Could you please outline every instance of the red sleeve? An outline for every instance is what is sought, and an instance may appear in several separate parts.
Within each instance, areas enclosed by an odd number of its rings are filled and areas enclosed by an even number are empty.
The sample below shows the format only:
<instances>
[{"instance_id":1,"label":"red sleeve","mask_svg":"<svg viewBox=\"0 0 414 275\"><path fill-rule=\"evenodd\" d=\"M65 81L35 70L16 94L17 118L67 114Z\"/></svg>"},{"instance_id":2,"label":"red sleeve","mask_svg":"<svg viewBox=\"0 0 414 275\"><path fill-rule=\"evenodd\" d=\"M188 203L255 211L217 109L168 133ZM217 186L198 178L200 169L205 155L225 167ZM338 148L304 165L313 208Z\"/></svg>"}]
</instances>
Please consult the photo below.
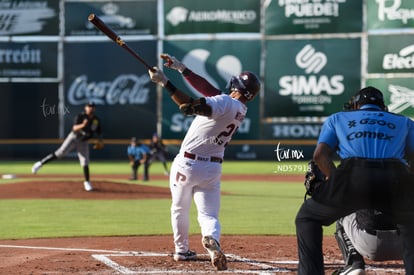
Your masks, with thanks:
<instances>
[{"instance_id":1,"label":"red sleeve","mask_svg":"<svg viewBox=\"0 0 414 275\"><path fill-rule=\"evenodd\" d=\"M221 91L219 90L207 81L206 79L199 75L189 70L188 69L189 72L184 75L185 80L194 88L204 96L208 97L211 96L215 96L221 94Z\"/></svg>"}]
</instances>

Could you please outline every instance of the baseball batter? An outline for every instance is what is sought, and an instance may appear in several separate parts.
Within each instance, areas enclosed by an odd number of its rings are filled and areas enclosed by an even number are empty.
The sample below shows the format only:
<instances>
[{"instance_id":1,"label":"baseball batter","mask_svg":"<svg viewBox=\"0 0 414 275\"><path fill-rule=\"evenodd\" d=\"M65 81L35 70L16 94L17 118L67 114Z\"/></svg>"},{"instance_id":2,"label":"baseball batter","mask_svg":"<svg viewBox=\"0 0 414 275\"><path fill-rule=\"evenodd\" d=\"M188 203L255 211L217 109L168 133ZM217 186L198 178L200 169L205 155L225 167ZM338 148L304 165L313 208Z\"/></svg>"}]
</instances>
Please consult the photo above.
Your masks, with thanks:
<instances>
[{"instance_id":1,"label":"baseball batter","mask_svg":"<svg viewBox=\"0 0 414 275\"><path fill-rule=\"evenodd\" d=\"M74 122L71 132L67 136L61 146L54 152L49 154L41 160L35 163L32 168L32 173L36 174L43 165L56 159L61 159L74 149L76 149L80 164L83 169L84 179L84 189L87 191L92 191L94 186L90 183L89 164L89 140L96 135L99 139L98 143L93 146L97 149L102 149L103 145L101 123L99 118L95 114L96 106L94 102L89 102L84 107L84 111L76 116Z\"/></svg>"},{"instance_id":2,"label":"baseball batter","mask_svg":"<svg viewBox=\"0 0 414 275\"><path fill-rule=\"evenodd\" d=\"M174 261L196 259L196 253L189 248L189 212L193 198L198 212L198 221L201 228L202 244L211 257L212 265L218 270L227 270L227 260L220 246L221 226L219 220L220 198L220 180L222 169L221 165L226 147L246 116L247 108L245 104L253 99L260 92L260 83L257 77L251 72L243 72L239 75L231 78L229 84L229 94L223 94L204 79L194 73L173 57L165 54L161 55L167 62L165 66L179 71L198 90L204 95L210 95L199 99L193 99L174 86L159 68L155 67L155 72L149 71L151 80L165 88L170 94L173 101L179 106L181 111L187 115L196 115L183 141L180 149L172 164L170 174L170 188L172 196L171 217L175 248Z\"/></svg>"},{"instance_id":3,"label":"baseball batter","mask_svg":"<svg viewBox=\"0 0 414 275\"><path fill-rule=\"evenodd\" d=\"M397 226L404 244L403 257L406 274L414 275L414 207L412 198L414 194L413 177L414 167L407 167L406 157L411 164L414 159L414 122L406 117L387 112L382 92L373 87L367 87L359 90L352 103L356 106L354 111L339 112L329 116L323 124L316 148L313 155L314 160L325 175L327 181L321 184L315 190L311 198L304 202L298 212L295 220L299 259L298 274L320 275L324 274L324 268L322 248L323 233L322 226L327 226L339 219L361 209L376 209L389 215ZM337 168L333 160L335 151L341 159L340 164ZM347 271L339 274L364 274L364 269L359 269L352 273Z\"/></svg>"}]
</instances>

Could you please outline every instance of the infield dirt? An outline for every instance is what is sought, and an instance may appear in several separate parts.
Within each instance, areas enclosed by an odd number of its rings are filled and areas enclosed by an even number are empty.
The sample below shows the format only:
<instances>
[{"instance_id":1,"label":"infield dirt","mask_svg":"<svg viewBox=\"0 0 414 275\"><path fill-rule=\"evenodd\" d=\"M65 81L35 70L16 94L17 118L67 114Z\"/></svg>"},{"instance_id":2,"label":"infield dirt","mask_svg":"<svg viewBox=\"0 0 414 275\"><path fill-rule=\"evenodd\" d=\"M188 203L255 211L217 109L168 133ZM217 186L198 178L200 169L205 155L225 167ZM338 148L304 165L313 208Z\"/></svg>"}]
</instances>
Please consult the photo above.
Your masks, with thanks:
<instances>
[{"instance_id":1,"label":"infield dirt","mask_svg":"<svg viewBox=\"0 0 414 275\"><path fill-rule=\"evenodd\" d=\"M215 273L201 244L201 235L192 235L190 239L191 246L199 255L197 261L181 262L174 262L171 257L173 249L172 236L132 236L110 237L64 238L9 240L0 240L0 274L185 274L206 274ZM221 242L222 248L228 256L228 271L217 272L227 274L295 274L297 270L297 249L295 236L245 236L223 235ZM96 190L92 192L83 192L82 183L71 180L69 176L60 176L58 181L41 181L31 182L28 175L19 175L20 179L27 177L28 181L17 183L0 185L0 198L4 199L11 198L23 199L28 198L65 198L88 199L127 199L170 198L169 188L135 184L133 185L113 182L109 179L119 178L119 175L97 177L93 183ZM342 258L334 237L325 237L323 247L326 266L326 274L330 274L337 268L342 267ZM367 274L403 274L401 261L393 261L378 263L366 262L373 266L372 270L368 269ZM274 181L275 176L263 176L254 175L241 178L224 176L223 180L231 179L236 180L266 179ZM290 176L279 180L303 181L303 176ZM154 175L154 179L160 177L166 177L161 175Z\"/></svg>"}]
</instances>

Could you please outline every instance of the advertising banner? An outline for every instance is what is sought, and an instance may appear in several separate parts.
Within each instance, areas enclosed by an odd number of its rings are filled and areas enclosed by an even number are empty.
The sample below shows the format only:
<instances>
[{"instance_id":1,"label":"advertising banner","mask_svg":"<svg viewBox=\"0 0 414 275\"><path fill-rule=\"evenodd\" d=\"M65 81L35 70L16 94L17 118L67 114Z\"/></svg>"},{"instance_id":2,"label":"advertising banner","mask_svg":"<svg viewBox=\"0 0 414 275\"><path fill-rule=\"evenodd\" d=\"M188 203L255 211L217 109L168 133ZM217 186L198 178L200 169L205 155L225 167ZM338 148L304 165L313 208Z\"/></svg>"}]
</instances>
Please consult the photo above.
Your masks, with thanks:
<instances>
[{"instance_id":1,"label":"advertising banner","mask_svg":"<svg viewBox=\"0 0 414 275\"><path fill-rule=\"evenodd\" d=\"M414 118L414 78L394 78L390 79L382 78L380 79L370 79L366 80L367 86L373 86L377 88L383 92L385 104L387 105L389 111L395 113L405 115Z\"/></svg>"},{"instance_id":2,"label":"advertising banner","mask_svg":"<svg viewBox=\"0 0 414 275\"><path fill-rule=\"evenodd\" d=\"M149 138L156 129L156 87L150 80L147 69L137 61L128 53L113 42L104 42L82 43L65 43L65 104L71 111L71 116L65 116L65 128L67 132L73 124L73 116L83 110L85 104L89 101L95 102L98 116L102 118L102 124L105 129L104 137L109 138L128 138L132 136L139 138ZM128 42L131 48L138 49L141 55L146 59L149 64L156 64L156 41Z\"/></svg>"},{"instance_id":3,"label":"advertising banner","mask_svg":"<svg viewBox=\"0 0 414 275\"><path fill-rule=\"evenodd\" d=\"M414 34L401 34L399 35L372 35L368 36L368 73L410 73L414 72Z\"/></svg>"},{"instance_id":4,"label":"advertising banner","mask_svg":"<svg viewBox=\"0 0 414 275\"><path fill-rule=\"evenodd\" d=\"M266 41L267 54L265 64L266 69L265 73L264 116L269 117L323 116L327 116L342 109L343 103L347 102L351 96L360 89L361 70L360 59L360 39L348 39L293 40L273 41Z\"/></svg>"},{"instance_id":5,"label":"advertising banner","mask_svg":"<svg viewBox=\"0 0 414 275\"><path fill-rule=\"evenodd\" d=\"M263 139L269 139L278 140L282 139L297 140L317 140L322 126L322 122L318 123L297 123L291 122L293 123L267 123L263 124ZM338 111L342 111L342 108L337 110Z\"/></svg>"},{"instance_id":6,"label":"advertising banner","mask_svg":"<svg viewBox=\"0 0 414 275\"><path fill-rule=\"evenodd\" d=\"M182 41L166 42L164 45L164 51L174 56L180 60L196 73L202 76L212 84L223 92L227 92L225 88L232 75L237 75L246 70L254 72L259 77L260 59L260 41L246 41L232 40L230 41ZM176 104L172 102L165 91L163 98L163 134L164 138L183 138L194 117L183 115L179 110ZM237 132L232 139L256 139L259 135L260 124L259 107L259 95L254 101L247 103L248 110L247 115ZM164 71L176 86L180 88L195 99L204 96L189 86L177 71L165 69Z\"/></svg>"},{"instance_id":7,"label":"advertising banner","mask_svg":"<svg viewBox=\"0 0 414 275\"><path fill-rule=\"evenodd\" d=\"M410 0L377 0L375 1L366 1L367 11L367 26L368 30L387 29L395 29L414 28L414 1Z\"/></svg>"},{"instance_id":8,"label":"advertising banner","mask_svg":"<svg viewBox=\"0 0 414 275\"><path fill-rule=\"evenodd\" d=\"M203 33L260 33L260 1L256 0L228 0L224 1L220 0L198 1L190 0L169 0L164 2L165 18L165 34L185 34L194 33L198 34Z\"/></svg>"},{"instance_id":9,"label":"advertising banner","mask_svg":"<svg viewBox=\"0 0 414 275\"><path fill-rule=\"evenodd\" d=\"M267 1L268 5L265 10L265 31L266 35L297 34L322 33L337 33L362 32L362 19L363 1L347 0L318 0L298 1L280 0L278 1Z\"/></svg>"},{"instance_id":10,"label":"advertising banner","mask_svg":"<svg viewBox=\"0 0 414 275\"><path fill-rule=\"evenodd\" d=\"M0 138L8 139L15 138L24 139L45 138L59 138L59 115L67 111L59 106L58 91L58 84L54 83L0 83L0 129Z\"/></svg>"},{"instance_id":11,"label":"advertising banner","mask_svg":"<svg viewBox=\"0 0 414 275\"><path fill-rule=\"evenodd\" d=\"M57 42L26 42L22 43L18 42L6 42L4 43L0 42L0 77L13 77L36 78L57 78L57 65L58 47Z\"/></svg>"},{"instance_id":12,"label":"advertising banner","mask_svg":"<svg viewBox=\"0 0 414 275\"><path fill-rule=\"evenodd\" d=\"M111 28L119 35L144 35L157 33L157 0L140 0L136 1L109 1L65 2L65 35L71 36L78 35L105 35L92 24L88 20L88 16L92 13L96 14L99 18Z\"/></svg>"},{"instance_id":13,"label":"advertising banner","mask_svg":"<svg viewBox=\"0 0 414 275\"><path fill-rule=\"evenodd\" d=\"M0 36L31 35L59 35L59 1L53 0L0 0Z\"/></svg>"}]
</instances>

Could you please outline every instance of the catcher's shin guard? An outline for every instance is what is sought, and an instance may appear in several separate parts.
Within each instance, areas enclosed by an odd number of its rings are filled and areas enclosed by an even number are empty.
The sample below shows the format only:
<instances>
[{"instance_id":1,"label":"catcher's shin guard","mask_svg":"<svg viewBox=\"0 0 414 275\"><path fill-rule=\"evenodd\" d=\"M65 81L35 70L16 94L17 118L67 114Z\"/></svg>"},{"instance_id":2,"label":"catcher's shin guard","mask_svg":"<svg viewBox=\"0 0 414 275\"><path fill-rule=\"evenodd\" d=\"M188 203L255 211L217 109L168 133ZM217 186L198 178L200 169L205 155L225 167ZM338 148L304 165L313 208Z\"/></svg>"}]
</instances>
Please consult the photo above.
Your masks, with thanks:
<instances>
[{"instance_id":1,"label":"catcher's shin guard","mask_svg":"<svg viewBox=\"0 0 414 275\"><path fill-rule=\"evenodd\" d=\"M346 233L343 228L341 220L339 220L336 224L336 231L334 234L339 247L342 253L345 264L346 265L352 265L353 261L358 261L364 263L363 258L358 252L353 245L351 241Z\"/></svg>"}]
</instances>

